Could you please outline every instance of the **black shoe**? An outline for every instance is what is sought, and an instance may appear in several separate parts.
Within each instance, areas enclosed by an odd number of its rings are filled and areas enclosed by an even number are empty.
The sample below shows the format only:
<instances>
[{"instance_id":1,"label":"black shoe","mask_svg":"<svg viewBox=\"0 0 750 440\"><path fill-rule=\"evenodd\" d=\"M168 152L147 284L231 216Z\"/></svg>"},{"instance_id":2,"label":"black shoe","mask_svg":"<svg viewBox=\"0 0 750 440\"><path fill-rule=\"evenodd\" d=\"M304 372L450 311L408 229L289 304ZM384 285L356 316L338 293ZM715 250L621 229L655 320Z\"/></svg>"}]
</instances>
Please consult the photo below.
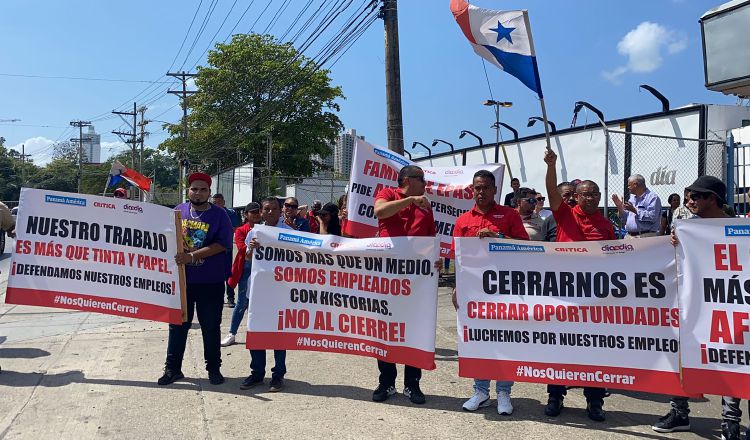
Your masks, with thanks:
<instances>
[{"instance_id":1,"label":"black shoe","mask_svg":"<svg viewBox=\"0 0 750 440\"><path fill-rule=\"evenodd\" d=\"M675 409L671 409L669 413L662 417L655 423L651 426L653 430L660 433L668 433L682 431L690 431L690 422L688 416L679 414Z\"/></svg>"},{"instance_id":2,"label":"black shoe","mask_svg":"<svg viewBox=\"0 0 750 440\"><path fill-rule=\"evenodd\" d=\"M221 374L219 370L215 370L213 371L209 371L208 374L210 384L215 385L219 385L224 383L225 379L223 375Z\"/></svg>"},{"instance_id":3,"label":"black shoe","mask_svg":"<svg viewBox=\"0 0 750 440\"><path fill-rule=\"evenodd\" d=\"M180 371L175 371L165 367L163 376L157 380L158 385L168 385L174 382L184 378L184 374Z\"/></svg>"},{"instance_id":4,"label":"black shoe","mask_svg":"<svg viewBox=\"0 0 750 440\"><path fill-rule=\"evenodd\" d=\"M564 397L559 395L551 394L550 393L547 404L545 408L545 415L552 417L558 416L561 412L563 408L563 403Z\"/></svg>"},{"instance_id":5,"label":"black shoe","mask_svg":"<svg viewBox=\"0 0 750 440\"><path fill-rule=\"evenodd\" d=\"M272 392L281 392L284 386L284 382L282 377L272 377L271 381L269 385L269 391Z\"/></svg>"},{"instance_id":6,"label":"black shoe","mask_svg":"<svg viewBox=\"0 0 750 440\"><path fill-rule=\"evenodd\" d=\"M740 440L740 426L738 422L734 421L723 421L721 425L722 435L722 440Z\"/></svg>"},{"instance_id":7,"label":"black shoe","mask_svg":"<svg viewBox=\"0 0 750 440\"><path fill-rule=\"evenodd\" d=\"M602 422L605 421L606 415L605 417L605 412L603 409L603 402L599 400L595 401L591 400L593 401L588 401L587 408L586 410L590 419L594 421Z\"/></svg>"},{"instance_id":8,"label":"black shoe","mask_svg":"<svg viewBox=\"0 0 750 440\"><path fill-rule=\"evenodd\" d=\"M227 303L227 307L229 308L233 308L237 305L236 304L234 300L229 300Z\"/></svg>"},{"instance_id":9,"label":"black shoe","mask_svg":"<svg viewBox=\"0 0 750 440\"><path fill-rule=\"evenodd\" d=\"M396 394L395 386L389 385L379 384L377 388L373 391L372 400L376 402L382 402L388 399L392 395Z\"/></svg>"},{"instance_id":10,"label":"black shoe","mask_svg":"<svg viewBox=\"0 0 750 440\"><path fill-rule=\"evenodd\" d=\"M421 390L419 386L418 382L416 382L404 387L404 391L403 392L405 396L409 398L410 401L415 404L424 404L426 401L425 396Z\"/></svg>"},{"instance_id":11,"label":"black shoe","mask_svg":"<svg viewBox=\"0 0 750 440\"><path fill-rule=\"evenodd\" d=\"M257 376L251 374L244 380L240 386L241 391L242 390L246 390L263 383L264 379L263 377Z\"/></svg>"}]
</instances>

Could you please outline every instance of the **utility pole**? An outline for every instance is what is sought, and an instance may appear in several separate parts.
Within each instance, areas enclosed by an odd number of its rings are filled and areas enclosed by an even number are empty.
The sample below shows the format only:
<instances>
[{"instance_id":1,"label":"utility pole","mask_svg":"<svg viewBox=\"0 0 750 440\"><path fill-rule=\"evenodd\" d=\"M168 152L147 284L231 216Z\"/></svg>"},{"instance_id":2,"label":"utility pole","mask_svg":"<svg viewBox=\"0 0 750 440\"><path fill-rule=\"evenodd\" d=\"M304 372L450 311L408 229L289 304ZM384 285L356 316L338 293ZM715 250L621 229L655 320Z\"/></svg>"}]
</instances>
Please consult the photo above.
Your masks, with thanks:
<instances>
[{"instance_id":1,"label":"utility pole","mask_svg":"<svg viewBox=\"0 0 750 440\"><path fill-rule=\"evenodd\" d=\"M122 136L128 136L132 139L128 141L123 139L125 143L131 144L131 157L133 169L137 169L136 151L137 145L137 131L136 133L137 125L136 119L137 113L137 106L135 102L133 104L133 112L128 112L112 111L112 113L117 115L132 129L131 133L128 133L116 131L112 131L113 134L117 134L122 140ZM126 116L132 116L132 123L123 117Z\"/></svg>"},{"instance_id":2,"label":"utility pole","mask_svg":"<svg viewBox=\"0 0 750 440\"><path fill-rule=\"evenodd\" d=\"M169 90L168 93L180 96L183 112L182 127L183 125L183 148L182 152L178 153L179 171L178 193L180 194L180 202L184 201L185 195L185 190L184 186L186 174L186 166L188 163L185 156L187 152L188 142L187 106L186 99L188 95L196 93L196 91L187 91L187 80L198 75L196 74L183 72L168 72L167 76L175 77L180 79L182 83L182 91L175 91Z\"/></svg>"},{"instance_id":3,"label":"utility pole","mask_svg":"<svg viewBox=\"0 0 750 440\"><path fill-rule=\"evenodd\" d=\"M22 176L21 186L24 186L26 182L26 170L25 168L26 158L33 156L30 154L25 154L25 144L22 144L22 149L20 157L21 159L22 166L21 170Z\"/></svg>"},{"instance_id":4,"label":"utility pole","mask_svg":"<svg viewBox=\"0 0 750 440\"><path fill-rule=\"evenodd\" d=\"M401 97L400 68L398 27L397 6L397 0L384 0L380 12L380 16L384 20L385 38L385 56L387 124L388 148L402 155L404 150L403 127Z\"/></svg>"},{"instance_id":5,"label":"utility pole","mask_svg":"<svg viewBox=\"0 0 750 440\"><path fill-rule=\"evenodd\" d=\"M138 108L138 112L140 115L140 122L137 124L140 129L139 144L140 142L139 160L138 171L143 175L143 157L145 137L150 134L144 130L148 123L145 119L145 112L148 108L146 106L142 106Z\"/></svg>"},{"instance_id":6,"label":"utility pole","mask_svg":"<svg viewBox=\"0 0 750 440\"><path fill-rule=\"evenodd\" d=\"M85 126L92 126L91 122L87 121L75 120L77 121L71 121L69 125L79 128L79 138L75 139L71 139L78 142L78 164L77 187L77 192L80 193L81 191L82 174L83 154L83 141L82 128Z\"/></svg>"}]
</instances>

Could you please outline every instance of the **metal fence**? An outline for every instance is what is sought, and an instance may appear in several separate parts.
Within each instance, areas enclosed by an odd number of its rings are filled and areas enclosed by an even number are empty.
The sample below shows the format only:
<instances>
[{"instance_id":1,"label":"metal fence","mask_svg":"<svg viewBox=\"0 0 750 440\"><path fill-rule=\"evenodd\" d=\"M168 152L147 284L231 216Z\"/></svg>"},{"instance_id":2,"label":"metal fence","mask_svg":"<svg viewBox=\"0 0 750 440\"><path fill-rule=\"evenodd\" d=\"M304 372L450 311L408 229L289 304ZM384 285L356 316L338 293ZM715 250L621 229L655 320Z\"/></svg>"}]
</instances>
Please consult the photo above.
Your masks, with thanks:
<instances>
[{"instance_id":1,"label":"metal fence","mask_svg":"<svg viewBox=\"0 0 750 440\"><path fill-rule=\"evenodd\" d=\"M726 182L727 158L727 146L722 140L695 139L642 134L608 129L609 139L609 162L607 180L610 194L622 194L626 199L629 195L627 184L627 178L637 173L643 176L649 189L659 195L665 208L670 194L678 194L682 199L684 188L691 184L698 176L709 175L714 176Z\"/></svg>"},{"instance_id":2,"label":"metal fence","mask_svg":"<svg viewBox=\"0 0 750 440\"><path fill-rule=\"evenodd\" d=\"M750 215L750 144L734 144L731 138L727 146L727 178L726 182L729 189L729 195L734 205L735 210L738 215Z\"/></svg>"}]
</instances>

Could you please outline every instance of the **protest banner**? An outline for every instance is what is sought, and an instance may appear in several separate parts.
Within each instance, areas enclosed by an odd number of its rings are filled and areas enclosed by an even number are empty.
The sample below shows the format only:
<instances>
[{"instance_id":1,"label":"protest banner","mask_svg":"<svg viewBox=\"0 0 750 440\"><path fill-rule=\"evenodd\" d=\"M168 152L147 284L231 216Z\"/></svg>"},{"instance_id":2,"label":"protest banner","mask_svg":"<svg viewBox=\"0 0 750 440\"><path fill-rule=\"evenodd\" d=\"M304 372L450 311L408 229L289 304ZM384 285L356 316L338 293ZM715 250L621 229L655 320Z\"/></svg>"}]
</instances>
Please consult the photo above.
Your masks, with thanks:
<instances>
[{"instance_id":1,"label":"protest banner","mask_svg":"<svg viewBox=\"0 0 750 440\"><path fill-rule=\"evenodd\" d=\"M750 219L727 218L723 219L693 219L676 221L676 235L679 241L677 248L677 260L680 273L679 284L682 326L680 334L683 387L688 392L723 395L750 399Z\"/></svg>"},{"instance_id":2,"label":"protest banner","mask_svg":"<svg viewBox=\"0 0 750 440\"><path fill-rule=\"evenodd\" d=\"M174 210L160 206L123 199L23 188L20 195L20 205L16 228L17 236L11 262L11 272L8 279L6 303L40 306L79 310L180 324L182 320L182 295L183 285L180 281L180 270L174 260L178 244Z\"/></svg>"},{"instance_id":3,"label":"protest banner","mask_svg":"<svg viewBox=\"0 0 750 440\"><path fill-rule=\"evenodd\" d=\"M328 235L324 236L257 225L252 232L261 246L253 251L250 284L248 328L246 342L248 349L288 349L343 353L372 357L387 361L428 369L435 369L434 357L438 275L434 267L437 256L437 241L431 237L414 237L350 239Z\"/></svg>"},{"instance_id":4,"label":"protest banner","mask_svg":"<svg viewBox=\"0 0 750 440\"><path fill-rule=\"evenodd\" d=\"M679 317L674 250L667 236L634 240L553 243L471 238L456 238L457 274L459 375L463 377L626 389L678 395L682 395L679 378Z\"/></svg>"},{"instance_id":5,"label":"protest banner","mask_svg":"<svg viewBox=\"0 0 750 440\"><path fill-rule=\"evenodd\" d=\"M347 220L344 232L353 237L374 237L378 229L378 221L374 213L374 201L377 194L383 187L397 187L397 177L401 168L415 163L392 151L374 146L361 139L357 139L354 148L347 203ZM474 172L484 169L495 174L497 188L502 188L504 165L499 164L441 167L423 167L426 182L425 195L430 201L436 225L437 233L440 243L440 257L452 257L451 242L456 219L474 206L473 193L471 186ZM496 202L500 203L500 191L496 195Z\"/></svg>"}]
</instances>

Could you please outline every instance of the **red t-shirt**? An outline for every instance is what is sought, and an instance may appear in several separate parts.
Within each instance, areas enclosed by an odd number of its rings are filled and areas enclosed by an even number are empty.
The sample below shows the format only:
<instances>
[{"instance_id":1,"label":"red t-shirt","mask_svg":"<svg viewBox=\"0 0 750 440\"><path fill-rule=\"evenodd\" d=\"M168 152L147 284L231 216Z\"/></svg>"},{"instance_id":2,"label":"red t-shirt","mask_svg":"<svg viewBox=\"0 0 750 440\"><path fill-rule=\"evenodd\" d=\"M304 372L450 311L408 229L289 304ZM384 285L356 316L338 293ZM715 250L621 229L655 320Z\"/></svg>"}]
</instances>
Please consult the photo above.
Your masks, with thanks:
<instances>
[{"instance_id":1,"label":"red t-shirt","mask_svg":"<svg viewBox=\"0 0 750 440\"><path fill-rule=\"evenodd\" d=\"M577 204L573 209L567 204L563 202L557 210L552 212L557 224L557 242L593 241L604 240L615 240L616 238L612 224L598 211L590 215L584 213Z\"/></svg>"},{"instance_id":2,"label":"red t-shirt","mask_svg":"<svg viewBox=\"0 0 750 440\"><path fill-rule=\"evenodd\" d=\"M316 217L310 210L307 214L307 218L310 228L310 232L313 233L318 234L320 231L320 227Z\"/></svg>"},{"instance_id":3,"label":"red t-shirt","mask_svg":"<svg viewBox=\"0 0 750 440\"><path fill-rule=\"evenodd\" d=\"M479 230L488 229L494 232L499 233L507 238L523 240L529 240L529 236L524 227L523 222L519 214L515 209L494 203L487 213L482 213L475 207L458 217L456 221L453 233L453 237L476 237ZM455 240L452 244L452 249L455 250Z\"/></svg>"},{"instance_id":4,"label":"red t-shirt","mask_svg":"<svg viewBox=\"0 0 750 440\"><path fill-rule=\"evenodd\" d=\"M416 236L429 236L434 237L436 234L436 229L433 214L431 209L427 210L420 208L413 204L407 207L402 209L392 216L384 219L378 219L378 237L385 237ZM400 189L385 187L379 191L374 200L381 199L387 201L401 200L407 197L402 193Z\"/></svg>"}]
</instances>

